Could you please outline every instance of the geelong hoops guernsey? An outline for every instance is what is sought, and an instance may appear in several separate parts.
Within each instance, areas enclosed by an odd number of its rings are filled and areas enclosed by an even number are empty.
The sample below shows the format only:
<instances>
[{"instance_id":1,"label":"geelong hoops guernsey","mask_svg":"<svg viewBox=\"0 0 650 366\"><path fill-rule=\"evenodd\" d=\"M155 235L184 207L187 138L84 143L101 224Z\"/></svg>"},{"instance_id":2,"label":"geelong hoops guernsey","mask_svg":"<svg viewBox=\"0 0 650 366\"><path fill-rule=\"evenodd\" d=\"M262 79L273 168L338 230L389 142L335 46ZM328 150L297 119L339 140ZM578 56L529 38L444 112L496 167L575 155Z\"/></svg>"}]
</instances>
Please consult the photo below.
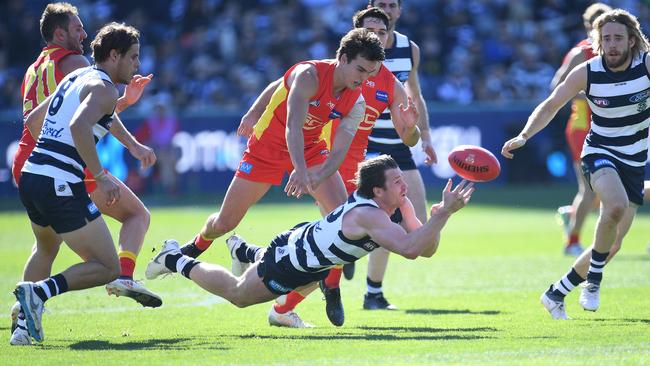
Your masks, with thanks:
<instances>
[{"instance_id":1,"label":"geelong hoops guernsey","mask_svg":"<svg viewBox=\"0 0 650 366\"><path fill-rule=\"evenodd\" d=\"M650 110L648 106L648 99L650 91L650 80L645 61L647 53L634 56L627 70L619 72L613 72L607 68L602 56L596 57L589 61L587 67L588 73L587 94L589 105L592 111L592 125L584 145L581 157L593 154L602 154L607 155L631 167L643 167L647 161L648 139L648 129L650 122Z\"/></svg>"},{"instance_id":2,"label":"geelong hoops guernsey","mask_svg":"<svg viewBox=\"0 0 650 366\"><path fill-rule=\"evenodd\" d=\"M300 64L310 64L316 67L319 85L316 94L310 99L307 118L303 126L304 142L305 146L310 146L321 141L321 134L323 126L331 120L345 117L361 97L361 88L350 89L346 88L339 96L333 96L333 90L334 72L337 62L336 60L319 60L302 62L294 65L285 73L283 81L274 92L270 101L261 117L255 126L253 135L249 141L249 145L260 142L283 151L288 151L286 140L287 110L287 99L290 88L287 81L292 71Z\"/></svg>"},{"instance_id":3,"label":"geelong hoops guernsey","mask_svg":"<svg viewBox=\"0 0 650 366\"><path fill-rule=\"evenodd\" d=\"M21 90L23 105L23 117L25 118L32 110L46 99L56 88L58 84L65 76L59 68L59 62L68 55L75 54L79 54L79 52L68 50L59 46L48 46L43 48L40 54L36 60L27 70L23 79ZM19 146L14 157L15 171L12 171L15 180L18 182L21 168L25 161L29 156L36 143L34 138L25 125L19 142Z\"/></svg>"},{"instance_id":4,"label":"geelong hoops guernsey","mask_svg":"<svg viewBox=\"0 0 650 366\"><path fill-rule=\"evenodd\" d=\"M409 38L401 33L394 31L395 38L393 47L385 49L385 60L383 63L395 76L402 84L408 80L413 65L412 56L412 52ZM403 148L409 149L403 143L396 131L391 120L389 109L385 109L376 122L373 130L369 137L368 150L383 152L392 149L397 145L402 145Z\"/></svg>"},{"instance_id":5,"label":"geelong hoops guernsey","mask_svg":"<svg viewBox=\"0 0 650 366\"><path fill-rule=\"evenodd\" d=\"M365 159L365 153L368 143L368 139L379 116L393 103L394 95L395 76L382 64L377 74L367 79L362 87L362 94L366 103L365 115L352 141L345 159L341 166L353 164L355 172L357 164ZM323 136L328 143L330 149L335 137L335 133L340 120L335 120L333 124L326 125L323 129Z\"/></svg>"},{"instance_id":6,"label":"geelong hoops guernsey","mask_svg":"<svg viewBox=\"0 0 650 366\"><path fill-rule=\"evenodd\" d=\"M70 183L78 183L83 181L85 164L78 153L73 141L70 129L70 123L81 103L80 94L83 88L89 81L99 79L112 83L110 78L104 71L93 66L89 66L75 71L71 73L63 79L55 91L55 95L50 101L41 132L35 148L21 171L61 179ZM96 142L108 132L113 119L113 115L105 115L93 126L93 133Z\"/></svg>"},{"instance_id":7,"label":"geelong hoops guernsey","mask_svg":"<svg viewBox=\"0 0 650 366\"><path fill-rule=\"evenodd\" d=\"M306 224L295 229L289 237L287 246L276 248L275 259L279 261L281 257L288 255L291 263L297 270L304 272L319 272L327 269L335 265L351 263L366 255L373 250L379 247L369 236L355 240L347 239L342 231L343 218L347 212L356 207L379 207L374 200L362 198L355 193L348 198L347 202L340 206L323 219Z\"/></svg>"}]
</instances>

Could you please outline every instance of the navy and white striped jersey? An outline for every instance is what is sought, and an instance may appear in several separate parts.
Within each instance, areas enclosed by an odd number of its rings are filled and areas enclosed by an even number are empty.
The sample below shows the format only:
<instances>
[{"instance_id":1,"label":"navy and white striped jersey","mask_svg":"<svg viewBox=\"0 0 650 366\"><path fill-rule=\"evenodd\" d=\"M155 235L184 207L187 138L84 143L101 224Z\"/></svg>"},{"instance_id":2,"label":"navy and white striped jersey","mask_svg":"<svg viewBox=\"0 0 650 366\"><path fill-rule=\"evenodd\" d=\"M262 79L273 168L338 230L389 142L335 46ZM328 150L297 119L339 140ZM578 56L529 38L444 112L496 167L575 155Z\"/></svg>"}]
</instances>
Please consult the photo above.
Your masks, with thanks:
<instances>
[{"instance_id":1,"label":"navy and white striped jersey","mask_svg":"<svg viewBox=\"0 0 650 366\"><path fill-rule=\"evenodd\" d=\"M50 102L36 146L21 171L64 180L70 183L78 183L83 181L85 164L78 153L70 131L70 123L81 103L80 94L83 88L89 81L99 79L111 82L110 78L104 71L93 66L90 66L76 70L65 77L59 84ZM96 144L108 131L113 119L113 115L105 115L94 126L93 131Z\"/></svg>"},{"instance_id":2,"label":"navy and white striped jersey","mask_svg":"<svg viewBox=\"0 0 650 366\"><path fill-rule=\"evenodd\" d=\"M383 63L395 76L402 84L408 80L413 65L410 41L408 37L395 31L395 41L393 47L385 49L385 60ZM390 116L390 110L387 108L378 118L375 123L373 130L369 138L369 150L378 150L382 151L380 145L395 145L403 143L396 131Z\"/></svg>"},{"instance_id":3,"label":"navy and white striped jersey","mask_svg":"<svg viewBox=\"0 0 650 366\"><path fill-rule=\"evenodd\" d=\"M628 69L621 72L613 72L607 68L602 56L596 57L589 61L587 67L588 73L587 88L586 92L589 105L592 111L592 123L590 131L583 146L582 157L592 154L602 154L607 155L630 167L643 167L646 163L647 158L650 111L648 107L648 98L650 94L650 78L645 62L648 53L644 53L633 58Z\"/></svg>"},{"instance_id":4,"label":"navy and white striped jersey","mask_svg":"<svg viewBox=\"0 0 650 366\"><path fill-rule=\"evenodd\" d=\"M309 223L294 229L289 238L287 246L276 248L275 257L277 261L288 254L292 266L296 269L303 272L319 272L330 268L335 265L352 263L380 246L368 236L355 240L347 239L342 231L343 218L347 212L356 207L379 207L374 200L361 197L355 191L345 203L334 210L323 219Z\"/></svg>"}]
</instances>

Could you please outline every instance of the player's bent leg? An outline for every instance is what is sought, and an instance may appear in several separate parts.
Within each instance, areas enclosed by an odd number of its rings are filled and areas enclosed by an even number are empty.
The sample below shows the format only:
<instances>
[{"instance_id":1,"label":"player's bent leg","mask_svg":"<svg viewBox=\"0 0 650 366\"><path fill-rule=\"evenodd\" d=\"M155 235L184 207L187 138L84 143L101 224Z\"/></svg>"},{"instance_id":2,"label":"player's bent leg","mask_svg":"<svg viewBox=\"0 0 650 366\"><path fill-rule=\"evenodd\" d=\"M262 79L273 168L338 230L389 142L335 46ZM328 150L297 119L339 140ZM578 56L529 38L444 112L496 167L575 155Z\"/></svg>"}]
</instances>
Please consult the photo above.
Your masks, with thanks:
<instances>
[{"instance_id":1,"label":"player's bent leg","mask_svg":"<svg viewBox=\"0 0 650 366\"><path fill-rule=\"evenodd\" d=\"M624 238L628 232L634 220L637 211L639 206L631 202L630 205L627 209L623 218L619 223L617 227L617 232L615 240L610 250L609 254L607 258L607 262L611 261L618 251L621 249Z\"/></svg>"},{"instance_id":2,"label":"player's bent leg","mask_svg":"<svg viewBox=\"0 0 650 366\"><path fill-rule=\"evenodd\" d=\"M69 290L78 290L97 286L104 285L118 278L120 271L118 258L111 235L105 222L101 216L79 229L61 235L63 239L70 248L72 250L84 260L85 262L74 265L62 272L62 274L67 281Z\"/></svg>"},{"instance_id":3,"label":"player's bent leg","mask_svg":"<svg viewBox=\"0 0 650 366\"><path fill-rule=\"evenodd\" d=\"M603 168L593 173L591 179L591 184L595 192L601 200L601 204L600 213L596 227L594 238L594 249L599 252L604 253L608 252L614 241L616 236L618 223L622 220L629 205L628 198L622 183L616 171L612 168Z\"/></svg>"},{"instance_id":4,"label":"player's bent leg","mask_svg":"<svg viewBox=\"0 0 650 366\"><path fill-rule=\"evenodd\" d=\"M53 262L57 255L63 239L50 227L41 227L31 222L33 232L39 231L38 237L32 249L32 253L26 263L23 273L23 280L35 282L46 278L50 276Z\"/></svg>"},{"instance_id":5,"label":"player's bent leg","mask_svg":"<svg viewBox=\"0 0 650 366\"><path fill-rule=\"evenodd\" d=\"M414 169L412 170L407 170L403 171L404 179L408 187L407 196L413 205L418 219L424 224L427 220L427 207L426 194L423 180L418 169Z\"/></svg>"}]
</instances>

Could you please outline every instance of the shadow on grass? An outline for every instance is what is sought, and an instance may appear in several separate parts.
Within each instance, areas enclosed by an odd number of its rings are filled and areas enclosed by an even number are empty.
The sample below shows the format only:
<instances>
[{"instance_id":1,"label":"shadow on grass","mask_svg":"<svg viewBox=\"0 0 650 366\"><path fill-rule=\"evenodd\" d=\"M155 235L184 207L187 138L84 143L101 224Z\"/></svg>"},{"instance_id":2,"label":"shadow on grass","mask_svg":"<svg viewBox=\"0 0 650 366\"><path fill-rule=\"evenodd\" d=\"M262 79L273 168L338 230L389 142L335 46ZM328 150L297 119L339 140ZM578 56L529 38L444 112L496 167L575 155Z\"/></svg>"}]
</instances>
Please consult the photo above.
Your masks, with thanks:
<instances>
[{"instance_id":1,"label":"shadow on grass","mask_svg":"<svg viewBox=\"0 0 650 366\"><path fill-rule=\"evenodd\" d=\"M456 328L443 328L421 327L375 327L361 326L356 329L374 331L378 331L403 332L426 333L454 332L495 332L500 331L496 328L490 327Z\"/></svg>"},{"instance_id":2,"label":"shadow on grass","mask_svg":"<svg viewBox=\"0 0 650 366\"><path fill-rule=\"evenodd\" d=\"M645 319L623 318L613 318L615 319L609 318L596 318L594 319L589 319L588 321L606 322L609 323L641 323L650 325L650 319ZM623 325L625 324L620 324Z\"/></svg>"},{"instance_id":3,"label":"shadow on grass","mask_svg":"<svg viewBox=\"0 0 650 366\"><path fill-rule=\"evenodd\" d=\"M228 349L208 339L182 338L163 338L159 339L152 339L140 341L123 342L115 343L103 340L89 340L76 342L64 347L49 346L46 348L62 348L76 350L85 350L89 351L106 350L224 350Z\"/></svg>"},{"instance_id":4,"label":"shadow on grass","mask_svg":"<svg viewBox=\"0 0 650 366\"><path fill-rule=\"evenodd\" d=\"M408 309L404 311L407 314L430 315L439 315L458 314L481 315L496 315L501 314L501 311L494 310L478 311L474 311L467 309Z\"/></svg>"}]
</instances>

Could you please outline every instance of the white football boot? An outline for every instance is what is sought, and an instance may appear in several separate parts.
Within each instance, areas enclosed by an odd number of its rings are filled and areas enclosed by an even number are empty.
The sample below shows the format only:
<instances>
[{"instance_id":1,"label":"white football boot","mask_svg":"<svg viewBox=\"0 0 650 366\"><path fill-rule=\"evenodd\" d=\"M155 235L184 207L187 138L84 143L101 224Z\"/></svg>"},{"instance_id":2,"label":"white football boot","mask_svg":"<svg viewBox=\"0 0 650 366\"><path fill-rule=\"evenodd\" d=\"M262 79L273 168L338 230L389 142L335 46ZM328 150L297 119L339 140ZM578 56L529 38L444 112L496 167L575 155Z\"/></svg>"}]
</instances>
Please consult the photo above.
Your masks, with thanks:
<instances>
[{"instance_id":1,"label":"white football boot","mask_svg":"<svg viewBox=\"0 0 650 366\"><path fill-rule=\"evenodd\" d=\"M598 310L600 302L600 286L592 283L587 282L582 285L582 290L579 298L579 302L583 309L587 311L594 311Z\"/></svg>"},{"instance_id":2,"label":"white football boot","mask_svg":"<svg viewBox=\"0 0 650 366\"><path fill-rule=\"evenodd\" d=\"M21 326L17 326L13 332L10 339L10 345L17 346L25 346L33 344L31 338L27 329Z\"/></svg>"},{"instance_id":3,"label":"white football boot","mask_svg":"<svg viewBox=\"0 0 650 366\"><path fill-rule=\"evenodd\" d=\"M165 265L165 259L168 254L177 254L181 252L177 240L169 239L164 242L160 252L149 262L146 268L145 273L145 277L150 280L156 279L158 277L165 274L171 274L172 272Z\"/></svg>"},{"instance_id":4,"label":"white football boot","mask_svg":"<svg viewBox=\"0 0 650 366\"><path fill-rule=\"evenodd\" d=\"M238 277L242 275L248 268L252 264L250 263L241 262L238 258L236 254L236 250L238 250L243 243L245 243L244 239L234 233L233 235L226 239L226 243L229 250L232 261L231 270L232 274Z\"/></svg>"},{"instance_id":5,"label":"white football boot","mask_svg":"<svg viewBox=\"0 0 650 366\"><path fill-rule=\"evenodd\" d=\"M289 311L285 313L278 313L272 305L269 313L268 320L270 325L274 326L296 328L314 328L314 326L310 324L305 322L293 311Z\"/></svg>"},{"instance_id":6,"label":"white football boot","mask_svg":"<svg viewBox=\"0 0 650 366\"><path fill-rule=\"evenodd\" d=\"M131 298L145 307L150 307L154 308L162 306L162 301L161 297L150 291L143 286L141 282L126 278L119 278L106 285L106 288L108 295L123 296Z\"/></svg>"},{"instance_id":7,"label":"white football boot","mask_svg":"<svg viewBox=\"0 0 650 366\"><path fill-rule=\"evenodd\" d=\"M26 318L27 327L29 334L38 342L42 342L44 338L44 333L42 327L42 315L44 307L44 303L38 295L33 291L36 286L33 282L19 282L14 292L15 297L20 303Z\"/></svg>"},{"instance_id":8,"label":"white football boot","mask_svg":"<svg viewBox=\"0 0 650 366\"><path fill-rule=\"evenodd\" d=\"M17 326L18 316L18 315L21 309L20 304L17 300L13 305L11 309L11 315L10 313L11 321L11 329L12 335Z\"/></svg>"},{"instance_id":9,"label":"white football boot","mask_svg":"<svg viewBox=\"0 0 650 366\"><path fill-rule=\"evenodd\" d=\"M560 320L566 320L571 319L567 315L565 309L565 305L564 301L556 301L547 296L546 291L540 296L540 301L547 311L549 312L553 319Z\"/></svg>"}]
</instances>

